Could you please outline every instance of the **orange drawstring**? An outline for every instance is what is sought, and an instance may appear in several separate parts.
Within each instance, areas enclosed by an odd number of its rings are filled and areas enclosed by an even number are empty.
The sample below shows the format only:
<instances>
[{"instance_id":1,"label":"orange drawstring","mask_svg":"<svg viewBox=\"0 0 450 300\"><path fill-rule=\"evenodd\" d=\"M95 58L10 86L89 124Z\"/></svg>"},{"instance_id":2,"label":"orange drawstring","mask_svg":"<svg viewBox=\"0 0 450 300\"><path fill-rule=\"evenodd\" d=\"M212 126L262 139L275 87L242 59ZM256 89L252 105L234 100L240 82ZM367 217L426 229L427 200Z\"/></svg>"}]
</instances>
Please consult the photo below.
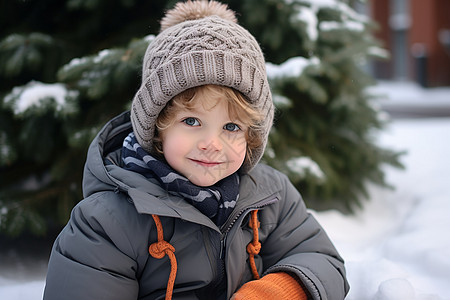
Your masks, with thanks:
<instances>
[{"instance_id":1,"label":"orange drawstring","mask_svg":"<svg viewBox=\"0 0 450 300\"><path fill-rule=\"evenodd\" d=\"M247 245L247 251L249 254L249 261L251 269L254 279L258 279L260 278L256 265L254 257L256 255L258 255L261 249L261 244L259 241L259 234L258 229L260 226L260 221L259 223L257 214L258 210L255 210L251 212L251 216L249 222L249 226L252 228L253 232L253 241Z\"/></svg>"},{"instance_id":2,"label":"orange drawstring","mask_svg":"<svg viewBox=\"0 0 450 300\"><path fill-rule=\"evenodd\" d=\"M171 300L177 271L177 263L175 255L175 248L171 244L164 240L162 224L158 215L152 215L156 225L157 231L157 237L158 241L149 246L149 254L156 259L160 259L167 255L170 261L171 269L167 286L166 296L165 300ZM249 254L249 262L254 279L259 279L260 277L258 273L255 261L254 256L259 254L261 248L261 244L259 241L259 235L258 228L261 226L257 215L258 209L251 212L249 224L253 231L253 241L247 245L247 251Z\"/></svg>"},{"instance_id":3,"label":"orange drawstring","mask_svg":"<svg viewBox=\"0 0 450 300\"><path fill-rule=\"evenodd\" d=\"M162 224L158 215L152 215L156 225L157 231L157 237L158 241L154 243L149 246L149 254L156 259L162 259L166 254L169 258L171 266L171 269L167 286L166 296L165 299L170 300L172 297L173 289L175 281L177 270L177 263L176 258L174 253L175 249L171 244L164 240Z\"/></svg>"}]
</instances>

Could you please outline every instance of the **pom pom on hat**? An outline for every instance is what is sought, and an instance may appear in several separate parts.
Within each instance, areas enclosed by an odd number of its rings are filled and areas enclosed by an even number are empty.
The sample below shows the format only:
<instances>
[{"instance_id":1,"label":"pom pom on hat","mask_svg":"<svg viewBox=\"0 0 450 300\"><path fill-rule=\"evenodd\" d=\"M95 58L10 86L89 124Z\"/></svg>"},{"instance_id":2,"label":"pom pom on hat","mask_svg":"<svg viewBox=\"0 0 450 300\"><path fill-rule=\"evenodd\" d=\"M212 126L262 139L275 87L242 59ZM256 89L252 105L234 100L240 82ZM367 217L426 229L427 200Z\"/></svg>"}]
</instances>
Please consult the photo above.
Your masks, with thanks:
<instances>
[{"instance_id":1,"label":"pom pom on hat","mask_svg":"<svg viewBox=\"0 0 450 300\"><path fill-rule=\"evenodd\" d=\"M161 31L162 31L170 27L188 20L194 20L203 18L209 16L215 15L223 19L228 20L237 24L237 20L234 12L228 9L229 8L225 5L215 1L188 1L184 3L182 2L177 3L173 9L169 10L161 21Z\"/></svg>"},{"instance_id":2,"label":"pom pom on hat","mask_svg":"<svg viewBox=\"0 0 450 300\"><path fill-rule=\"evenodd\" d=\"M161 22L162 30L149 45L144 56L142 70L142 83L134 97L131 107L131 119L133 130L140 145L148 152L153 152L152 149L156 120L162 110L173 97L186 90L195 87L209 84L225 86L235 89L244 95L251 106L265 116L261 125L262 145L252 150L252 161L243 163L242 170L249 172L262 157L273 120L274 108L265 68L265 62L263 54L256 39L245 29L238 24L234 12L225 5L215 1L196 0L177 4L173 9L169 10Z\"/></svg>"}]
</instances>

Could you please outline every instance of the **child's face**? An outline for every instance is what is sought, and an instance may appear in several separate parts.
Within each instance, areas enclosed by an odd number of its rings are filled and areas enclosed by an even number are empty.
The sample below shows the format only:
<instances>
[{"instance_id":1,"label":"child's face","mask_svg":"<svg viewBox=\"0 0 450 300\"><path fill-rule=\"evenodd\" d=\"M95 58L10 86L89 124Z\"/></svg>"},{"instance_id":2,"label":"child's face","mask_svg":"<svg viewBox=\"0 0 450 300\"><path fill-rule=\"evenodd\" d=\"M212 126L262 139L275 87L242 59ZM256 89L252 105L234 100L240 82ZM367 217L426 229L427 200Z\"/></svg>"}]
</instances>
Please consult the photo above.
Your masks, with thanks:
<instances>
[{"instance_id":1,"label":"child's face","mask_svg":"<svg viewBox=\"0 0 450 300\"><path fill-rule=\"evenodd\" d=\"M171 167L186 177L193 183L199 186L210 186L237 171L241 166L245 158L247 142L245 136L246 128L241 121L231 119L228 114L228 104L226 99L220 99L207 101L209 92L205 91L197 95L193 103L193 109L182 108L174 115L175 123L162 132L162 146L164 157Z\"/></svg>"}]
</instances>

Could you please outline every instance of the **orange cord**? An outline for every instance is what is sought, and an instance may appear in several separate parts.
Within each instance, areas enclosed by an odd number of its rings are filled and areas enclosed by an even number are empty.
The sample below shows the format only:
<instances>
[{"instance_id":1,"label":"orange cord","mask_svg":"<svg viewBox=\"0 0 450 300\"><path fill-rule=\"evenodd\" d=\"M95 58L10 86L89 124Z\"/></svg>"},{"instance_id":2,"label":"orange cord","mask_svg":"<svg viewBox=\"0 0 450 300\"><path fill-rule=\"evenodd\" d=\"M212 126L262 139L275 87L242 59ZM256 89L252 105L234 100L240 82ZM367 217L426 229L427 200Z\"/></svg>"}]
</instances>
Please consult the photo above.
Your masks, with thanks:
<instances>
[{"instance_id":1,"label":"orange cord","mask_svg":"<svg viewBox=\"0 0 450 300\"><path fill-rule=\"evenodd\" d=\"M156 259L160 259L167 255L170 261L171 269L167 286L166 296L165 300L171 300L177 271L177 263L175 255L175 248L171 244L164 240L162 224L158 215L152 215L156 225L157 231L157 237L158 241L149 246L149 254ZM249 224L253 231L253 241L247 245L247 251L249 254L249 262L254 279L260 279L255 262L254 256L259 254L261 248L261 244L259 241L259 233L258 228L261 226L257 215L258 209L251 212Z\"/></svg>"},{"instance_id":2,"label":"orange cord","mask_svg":"<svg viewBox=\"0 0 450 300\"><path fill-rule=\"evenodd\" d=\"M171 266L171 269L167 286L166 296L165 299L167 300L171 300L177 271L177 263L176 258L174 253L175 249L171 244L164 240L162 223L157 215L152 215L156 225L157 231L157 235L158 241L154 243L149 246L149 254L156 259L162 259L166 254L169 258Z\"/></svg>"},{"instance_id":3,"label":"orange cord","mask_svg":"<svg viewBox=\"0 0 450 300\"><path fill-rule=\"evenodd\" d=\"M258 210L255 210L251 212L251 216L249 222L249 226L252 228L253 232L253 241L247 245L247 251L249 254L249 261L251 269L254 279L258 279L260 278L256 265L254 257L256 255L258 255L261 249L261 244L259 241L259 234L258 229L260 226L260 221L259 223L257 214Z\"/></svg>"}]
</instances>

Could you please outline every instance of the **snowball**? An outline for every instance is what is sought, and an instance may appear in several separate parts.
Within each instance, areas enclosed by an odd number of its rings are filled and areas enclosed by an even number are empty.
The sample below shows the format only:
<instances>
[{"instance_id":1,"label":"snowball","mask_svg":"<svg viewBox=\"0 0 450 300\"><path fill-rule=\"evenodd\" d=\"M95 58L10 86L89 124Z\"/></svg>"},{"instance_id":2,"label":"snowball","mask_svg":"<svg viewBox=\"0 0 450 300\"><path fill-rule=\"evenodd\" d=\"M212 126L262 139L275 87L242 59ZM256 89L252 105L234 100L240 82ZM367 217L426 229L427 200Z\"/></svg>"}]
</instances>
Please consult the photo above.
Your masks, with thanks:
<instances>
[{"instance_id":1,"label":"snowball","mask_svg":"<svg viewBox=\"0 0 450 300\"><path fill-rule=\"evenodd\" d=\"M374 300L384 300L407 299L411 300L415 299L415 293L414 289L408 280L399 278L387 280L381 283L379 287L377 292L374 297Z\"/></svg>"}]
</instances>

